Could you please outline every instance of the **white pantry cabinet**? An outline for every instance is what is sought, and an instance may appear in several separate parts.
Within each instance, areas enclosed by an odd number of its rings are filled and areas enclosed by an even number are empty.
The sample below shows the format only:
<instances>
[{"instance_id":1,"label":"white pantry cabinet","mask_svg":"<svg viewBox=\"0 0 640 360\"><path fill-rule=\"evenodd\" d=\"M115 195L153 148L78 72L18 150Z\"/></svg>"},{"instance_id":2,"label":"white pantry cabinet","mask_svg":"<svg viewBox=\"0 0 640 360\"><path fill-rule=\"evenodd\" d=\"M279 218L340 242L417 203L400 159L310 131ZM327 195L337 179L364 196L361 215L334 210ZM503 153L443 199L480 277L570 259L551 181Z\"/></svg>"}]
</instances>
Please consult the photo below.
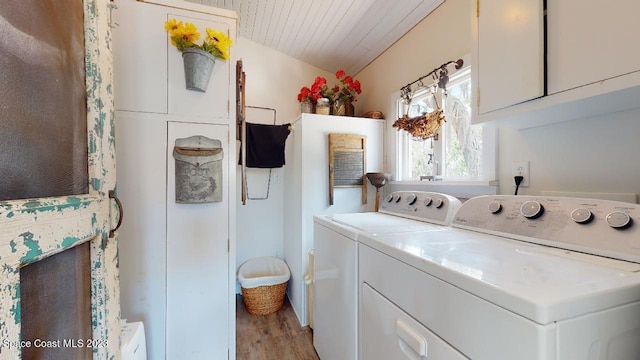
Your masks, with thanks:
<instances>
[{"instance_id":1,"label":"white pantry cabinet","mask_svg":"<svg viewBox=\"0 0 640 360\"><path fill-rule=\"evenodd\" d=\"M636 36L640 31L640 23L635 18L640 11L640 3L634 0L618 0L611 3L605 3L592 0L583 1L569 0L547 2L545 26L541 28L542 36L537 44L530 44L532 37L509 31L492 31L488 24L502 24L512 15L514 19L524 13L517 10L524 6L542 6L543 0L501 0L497 7L492 1L479 0L479 14L473 14L474 44L473 59L474 79L474 123L486 123L507 127L525 128L631 109L640 106L637 100L640 95L640 49L635 46ZM522 56L531 46L543 49L545 65L542 72L527 65L531 59L510 63L520 69L515 70L502 67L503 63L514 60L508 55L515 52ZM535 96L540 90L538 84L524 81L519 75L519 70L545 76L543 93ZM528 99L516 96L524 85L533 95Z\"/></svg>"},{"instance_id":2,"label":"white pantry cabinet","mask_svg":"<svg viewBox=\"0 0 640 360\"><path fill-rule=\"evenodd\" d=\"M173 18L194 23L203 35L206 27L225 32L236 42L236 13L191 3L168 0L115 0L114 16L114 70L116 113L116 151L122 161L118 163L118 189L122 201L127 207L127 217L120 231L121 242L119 247L122 315L131 321L144 321L149 359L218 359L235 358L235 141L235 108L235 84L231 81L235 66L231 61L216 61L207 92L186 90L181 53L170 43L164 27L166 21ZM220 142L223 156L220 166L222 184L216 180L215 188L222 188L220 202L189 204L176 202L176 165L173 152L177 139L183 139L200 135Z\"/></svg>"}]
</instances>

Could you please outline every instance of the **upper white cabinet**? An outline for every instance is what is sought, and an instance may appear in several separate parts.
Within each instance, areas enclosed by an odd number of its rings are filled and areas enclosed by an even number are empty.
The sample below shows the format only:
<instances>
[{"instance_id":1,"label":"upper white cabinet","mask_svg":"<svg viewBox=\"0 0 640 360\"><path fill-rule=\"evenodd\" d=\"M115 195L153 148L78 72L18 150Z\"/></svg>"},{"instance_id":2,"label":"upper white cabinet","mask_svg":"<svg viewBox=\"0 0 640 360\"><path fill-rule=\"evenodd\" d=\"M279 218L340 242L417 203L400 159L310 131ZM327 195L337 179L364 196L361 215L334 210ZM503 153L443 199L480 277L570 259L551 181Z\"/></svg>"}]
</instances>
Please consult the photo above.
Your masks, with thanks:
<instances>
[{"instance_id":1,"label":"upper white cabinet","mask_svg":"<svg viewBox=\"0 0 640 360\"><path fill-rule=\"evenodd\" d=\"M115 106L116 110L134 111L154 113L167 113L167 50L168 42L164 25L167 20L167 11L161 7L134 1L116 1L117 10L112 11L113 23L117 24L113 32L114 54L114 80ZM139 15L144 12L144 16Z\"/></svg>"},{"instance_id":2,"label":"upper white cabinet","mask_svg":"<svg viewBox=\"0 0 640 360\"><path fill-rule=\"evenodd\" d=\"M198 29L201 38L195 43L200 44L206 35L205 29L210 28L227 34L235 39L236 23L235 14L216 8L217 16L211 16L211 9L198 4L188 5L199 9L192 11L181 9L176 5L181 3L160 0L144 2L120 0L116 2L117 10L112 13L116 27L114 31L114 68L115 104L116 110L176 115L187 115L207 118L203 122L218 123L228 123L230 108L230 102L231 61L216 60L206 92L202 92L186 89L182 55L172 44L164 27L165 22L170 19L193 23Z\"/></svg>"},{"instance_id":3,"label":"upper white cabinet","mask_svg":"<svg viewBox=\"0 0 640 360\"><path fill-rule=\"evenodd\" d=\"M547 8L543 10L543 0L502 0L498 1L480 0L474 17L474 92L474 123L492 123L500 126L523 128L621 111L639 107L640 87L640 48L634 46L640 25L636 18L640 11L640 3L636 0L618 0L606 3L593 0L577 0L547 1Z\"/></svg>"},{"instance_id":4,"label":"upper white cabinet","mask_svg":"<svg viewBox=\"0 0 640 360\"><path fill-rule=\"evenodd\" d=\"M168 63L168 110L169 114L185 114L218 119L217 123L228 123L230 106L229 100L230 96L230 73L232 67L235 71L235 66L230 66L231 60L224 61L216 59L206 92L202 92L186 89L184 69L184 64L181 53L169 41L163 22L161 28L164 36ZM183 11L173 11L167 14L167 19L176 19L183 22L189 22L195 24L201 34L201 39L197 41L198 45L206 35L205 29L209 28L232 36L230 28L234 27L233 32L235 32L235 19L218 16L213 17L209 14L191 13L187 14Z\"/></svg>"},{"instance_id":5,"label":"upper white cabinet","mask_svg":"<svg viewBox=\"0 0 640 360\"><path fill-rule=\"evenodd\" d=\"M590 0L548 1L548 81L548 93L553 94L634 72L640 71L640 49L637 45L637 39L640 32L640 0L617 0L606 2Z\"/></svg>"},{"instance_id":6,"label":"upper white cabinet","mask_svg":"<svg viewBox=\"0 0 640 360\"><path fill-rule=\"evenodd\" d=\"M478 28L478 65L478 78L480 89L479 113L482 114L536 98L544 95L544 47L543 4L541 0L487 0L478 2L479 9Z\"/></svg>"}]
</instances>

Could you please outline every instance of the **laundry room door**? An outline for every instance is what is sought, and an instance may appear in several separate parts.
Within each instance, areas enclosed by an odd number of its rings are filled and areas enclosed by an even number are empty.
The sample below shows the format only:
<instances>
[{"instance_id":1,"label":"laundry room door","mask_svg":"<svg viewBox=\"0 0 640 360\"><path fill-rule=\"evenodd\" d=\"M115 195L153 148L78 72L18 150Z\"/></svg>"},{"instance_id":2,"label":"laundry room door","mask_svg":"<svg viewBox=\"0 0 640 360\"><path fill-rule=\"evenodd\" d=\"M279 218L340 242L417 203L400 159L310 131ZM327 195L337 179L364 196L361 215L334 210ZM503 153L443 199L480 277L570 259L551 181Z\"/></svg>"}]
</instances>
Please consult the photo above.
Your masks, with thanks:
<instances>
[{"instance_id":1,"label":"laundry room door","mask_svg":"<svg viewBox=\"0 0 640 360\"><path fill-rule=\"evenodd\" d=\"M122 217L112 196L116 183L113 126L112 64L108 0L67 1L0 2L0 26L4 39L14 39L0 43L0 142L0 298L0 359L38 358L55 359L118 358L120 332L117 233L112 231ZM57 16L50 16L53 8Z\"/></svg>"},{"instance_id":2,"label":"laundry room door","mask_svg":"<svg viewBox=\"0 0 640 360\"><path fill-rule=\"evenodd\" d=\"M192 360L227 359L229 346L229 283L229 160L229 126L220 125L178 122L168 122L167 177L167 292L166 359L188 359ZM173 152L177 139L186 139L195 136L202 136L212 140L219 140L222 146L222 161L218 170L222 173L222 183L217 183L213 186L222 189L221 196L212 202L198 203L176 203L176 178L185 174L176 174L176 161ZM192 168L188 173L198 175L202 170L202 163L197 168ZM192 189L198 191L200 187L193 184Z\"/></svg>"}]
</instances>

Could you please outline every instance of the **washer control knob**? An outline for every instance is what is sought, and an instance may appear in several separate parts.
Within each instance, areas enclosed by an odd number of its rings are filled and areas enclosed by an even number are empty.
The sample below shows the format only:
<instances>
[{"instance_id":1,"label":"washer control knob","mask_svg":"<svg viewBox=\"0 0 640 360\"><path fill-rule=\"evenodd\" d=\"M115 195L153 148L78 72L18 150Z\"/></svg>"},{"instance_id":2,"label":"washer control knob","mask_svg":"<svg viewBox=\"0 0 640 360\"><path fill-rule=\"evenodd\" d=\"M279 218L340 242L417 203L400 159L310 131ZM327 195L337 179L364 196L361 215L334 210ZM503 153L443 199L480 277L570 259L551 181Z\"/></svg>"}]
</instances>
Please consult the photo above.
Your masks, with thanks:
<instances>
[{"instance_id":1,"label":"washer control knob","mask_svg":"<svg viewBox=\"0 0 640 360\"><path fill-rule=\"evenodd\" d=\"M397 197L395 201L397 203L399 203L400 202L402 197L400 196L402 195L397 195Z\"/></svg>"},{"instance_id":2,"label":"washer control knob","mask_svg":"<svg viewBox=\"0 0 640 360\"><path fill-rule=\"evenodd\" d=\"M413 205L415 204L417 200L417 196L414 194L410 194L407 199L407 204L409 205Z\"/></svg>"},{"instance_id":3,"label":"washer control knob","mask_svg":"<svg viewBox=\"0 0 640 360\"><path fill-rule=\"evenodd\" d=\"M499 202L495 201L489 204L488 209L492 214L497 214L501 212L502 210L502 206Z\"/></svg>"},{"instance_id":4,"label":"washer control knob","mask_svg":"<svg viewBox=\"0 0 640 360\"><path fill-rule=\"evenodd\" d=\"M521 207L520 211L522 215L526 218L531 219L535 219L539 217L543 214L544 210L544 207L537 201L526 201Z\"/></svg>"},{"instance_id":5,"label":"washer control knob","mask_svg":"<svg viewBox=\"0 0 640 360\"><path fill-rule=\"evenodd\" d=\"M593 219L593 215L591 211L589 209L583 208L576 208L571 214L571 219L575 222L580 224L584 224L588 223Z\"/></svg>"},{"instance_id":6,"label":"washer control knob","mask_svg":"<svg viewBox=\"0 0 640 360\"><path fill-rule=\"evenodd\" d=\"M619 211L615 211L610 213L606 217L606 222L610 227L618 229L625 228L631 224L631 219L629 215L623 212Z\"/></svg>"},{"instance_id":7,"label":"washer control knob","mask_svg":"<svg viewBox=\"0 0 640 360\"><path fill-rule=\"evenodd\" d=\"M433 203L436 208L441 208L443 206L444 202L442 199L438 198L437 198L433 200Z\"/></svg>"},{"instance_id":8,"label":"washer control knob","mask_svg":"<svg viewBox=\"0 0 640 360\"><path fill-rule=\"evenodd\" d=\"M426 197L424 201L424 205L428 207L429 206L431 205L433 201L431 197Z\"/></svg>"},{"instance_id":9,"label":"washer control knob","mask_svg":"<svg viewBox=\"0 0 640 360\"><path fill-rule=\"evenodd\" d=\"M393 194L389 194L386 198L386 201L390 203L393 201L394 197L394 195Z\"/></svg>"}]
</instances>

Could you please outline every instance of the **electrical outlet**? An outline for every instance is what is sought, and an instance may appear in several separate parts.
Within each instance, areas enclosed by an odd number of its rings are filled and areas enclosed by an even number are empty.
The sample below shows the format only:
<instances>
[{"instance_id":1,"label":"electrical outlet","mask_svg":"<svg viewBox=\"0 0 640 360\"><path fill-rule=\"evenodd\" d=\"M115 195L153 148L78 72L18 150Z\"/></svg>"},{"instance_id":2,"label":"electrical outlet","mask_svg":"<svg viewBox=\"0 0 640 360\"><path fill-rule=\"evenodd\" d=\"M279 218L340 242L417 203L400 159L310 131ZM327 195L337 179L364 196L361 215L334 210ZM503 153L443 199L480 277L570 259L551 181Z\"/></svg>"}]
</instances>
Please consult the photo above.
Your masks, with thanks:
<instances>
[{"instance_id":1,"label":"electrical outlet","mask_svg":"<svg viewBox=\"0 0 640 360\"><path fill-rule=\"evenodd\" d=\"M530 176L529 161L516 161L512 163L512 176L523 176L523 180L520 185L520 187L529 187L530 180Z\"/></svg>"}]
</instances>

